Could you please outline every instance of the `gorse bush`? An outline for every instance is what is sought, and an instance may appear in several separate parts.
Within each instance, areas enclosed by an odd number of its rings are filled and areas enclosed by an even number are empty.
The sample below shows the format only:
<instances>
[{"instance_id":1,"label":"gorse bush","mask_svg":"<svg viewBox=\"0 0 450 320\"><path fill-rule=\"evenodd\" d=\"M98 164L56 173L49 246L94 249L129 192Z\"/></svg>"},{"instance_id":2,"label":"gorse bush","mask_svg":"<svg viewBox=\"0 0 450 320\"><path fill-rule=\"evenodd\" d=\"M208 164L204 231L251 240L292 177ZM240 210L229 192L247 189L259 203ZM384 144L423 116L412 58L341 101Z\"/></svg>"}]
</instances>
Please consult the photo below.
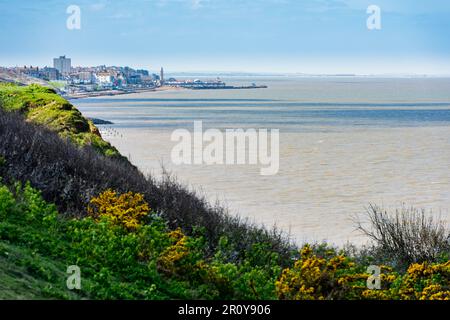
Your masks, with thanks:
<instances>
[{"instance_id":1,"label":"gorse bush","mask_svg":"<svg viewBox=\"0 0 450 320\"><path fill-rule=\"evenodd\" d=\"M281 276L276 283L277 298L291 300L359 299L380 300L450 300L450 261L439 264L424 263L420 264L415 263L410 265L404 274L394 272L392 268L387 266L379 266L382 272L379 276L381 289L368 289L367 282L370 275L367 271L367 266L359 265L352 259L331 250L324 256L319 256L314 253L310 246L306 244L301 251L301 258L290 268L284 269Z\"/></svg>"},{"instance_id":2,"label":"gorse bush","mask_svg":"<svg viewBox=\"0 0 450 320\"><path fill-rule=\"evenodd\" d=\"M95 218L100 218L105 217L111 220L115 224L123 225L128 229L133 230L137 229L148 215L150 211L149 205L145 201L143 195L138 193L129 192L119 195L115 192L109 189L102 193L97 197L92 198L88 207L88 213Z\"/></svg>"},{"instance_id":3,"label":"gorse bush","mask_svg":"<svg viewBox=\"0 0 450 320\"><path fill-rule=\"evenodd\" d=\"M180 229L178 229L169 233L169 237L171 244L162 252L157 261L158 265L158 270L166 274L171 275L193 275L192 262L192 252L188 246L189 238L185 235L184 235Z\"/></svg>"},{"instance_id":4,"label":"gorse bush","mask_svg":"<svg viewBox=\"0 0 450 320\"><path fill-rule=\"evenodd\" d=\"M301 258L295 262L293 268L288 268L284 270L280 278L276 283L277 294L280 299L297 300L314 300L337 299L344 299L357 298L358 294L354 290L358 288L365 288L365 281L369 278L367 274L362 273L363 269L348 258L342 255L336 255L334 251L330 250L326 256L320 257L314 254L310 246L306 245L301 251Z\"/></svg>"},{"instance_id":5,"label":"gorse bush","mask_svg":"<svg viewBox=\"0 0 450 320\"><path fill-rule=\"evenodd\" d=\"M450 300L450 260L445 263L437 264L432 264L425 262L420 264L416 263L411 264L405 273L401 274L394 272L390 272L382 275L382 283L384 283L384 288L381 290L364 290L361 294L364 299L389 300Z\"/></svg>"},{"instance_id":6,"label":"gorse bush","mask_svg":"<svg viewBox=\"0 0 450 320\"><path fill-rule=\"evenodd\" d=\"M406 274L401 279L399 287L391 289L396 294L400 294L399 298L404 299L413 300L417 299L424 300L450 300L450 261L443 264L432 264L425 262L419 264L415 263L409 266Z\"/></svg>"}]
</instances>

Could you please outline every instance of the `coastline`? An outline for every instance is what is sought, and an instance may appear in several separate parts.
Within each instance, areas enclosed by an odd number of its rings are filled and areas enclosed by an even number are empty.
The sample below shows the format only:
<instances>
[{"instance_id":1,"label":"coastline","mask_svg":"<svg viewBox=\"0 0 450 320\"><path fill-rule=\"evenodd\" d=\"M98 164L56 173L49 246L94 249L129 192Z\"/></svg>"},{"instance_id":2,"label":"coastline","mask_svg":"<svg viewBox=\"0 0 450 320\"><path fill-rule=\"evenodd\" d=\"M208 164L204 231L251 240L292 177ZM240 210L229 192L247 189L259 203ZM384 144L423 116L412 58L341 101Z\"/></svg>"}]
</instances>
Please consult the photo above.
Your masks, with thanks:
<instances>
[{"instance_id":1,"label":"coastline","mask_svg":"<svg viewBox=\"0 0 450 320\"><path fill-rule=\"evenodd\" d=\"M171 91L183 91L189 89L177 87L163 86L165 87L147 88L130 90L124 91L126 90L108 90L92 92L87 92L76 94L62 95L62 97L68 100L74 100L87 98L102 97L122 95L138 93L152 92Z\"/></svg>"},{"instance_id":2,"label":"coastline","mask_svg":"<svg viewBox=\"0 0 450 320\"><path fill-rule=\"evenodd\" d=\"M261 89L265 89L268 87L264 85L260 86L229 86L220 88L203 88L175 86L167 86L152 88L146 88L130 90L107 90L91 92L85 92L77 94L62 95L62 97L68 100L73 100L87 98L100 97L121 95L130 94L152 92L170 91L205 90L238 90Z\"/></svg>"}]
</instances>

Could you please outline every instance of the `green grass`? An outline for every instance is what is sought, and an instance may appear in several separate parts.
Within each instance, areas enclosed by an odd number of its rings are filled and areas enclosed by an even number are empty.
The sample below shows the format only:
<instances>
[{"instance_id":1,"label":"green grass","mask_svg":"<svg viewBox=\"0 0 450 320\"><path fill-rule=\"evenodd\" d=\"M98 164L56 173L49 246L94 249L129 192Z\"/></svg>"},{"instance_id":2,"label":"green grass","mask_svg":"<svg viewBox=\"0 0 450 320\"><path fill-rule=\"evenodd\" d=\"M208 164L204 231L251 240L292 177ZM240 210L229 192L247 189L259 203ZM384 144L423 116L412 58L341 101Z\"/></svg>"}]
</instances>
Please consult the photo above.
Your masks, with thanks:
<instances>
[{"instance_id":1,"label":"green grass","mask_svg":"<svg viewBox=\"0 0 450 320\"><path fill-rule=\"evenodd\" d=\"M53 89L48 88L37 85L24 86L20 86L13 84L0 84L0 107L7 111L16 111L24 114L27 120L37 124L43 125L52 130L57 132L60 136L69 140L79 146L83 146L90 145L100 153L107 156L118 157L122 157L118 151L101 137L97 128L91 121L87 119L71 104L66 100L58 95Z\"/></svg>"},{"instance_id":2,"label":"green grass","mask_svg":"<svg viewBox=\"0 0 450 320\"><path fill-rule=\"evenodd\" d=\"M13 299L17 300L52 299L81 299L88 298L80 292L68 290L66 286L66 281L67 277L65 264L55 260L43 256L27 248L11 244L5 241L0 241L0 300L9 300Z\"/></svg>"}]
</instances>

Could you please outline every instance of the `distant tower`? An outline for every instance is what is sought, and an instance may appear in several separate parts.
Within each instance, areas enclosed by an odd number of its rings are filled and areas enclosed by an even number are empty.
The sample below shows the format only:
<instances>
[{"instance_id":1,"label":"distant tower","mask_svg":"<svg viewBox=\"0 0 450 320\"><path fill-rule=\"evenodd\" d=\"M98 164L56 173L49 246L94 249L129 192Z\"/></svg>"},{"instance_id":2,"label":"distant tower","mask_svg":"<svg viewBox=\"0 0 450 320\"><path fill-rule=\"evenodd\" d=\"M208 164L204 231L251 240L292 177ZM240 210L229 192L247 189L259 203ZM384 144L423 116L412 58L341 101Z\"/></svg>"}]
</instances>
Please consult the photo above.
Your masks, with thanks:
<instances>
[{"instance_id":1,"label":"distant tower","mask_svg":"<svg viewBox=\"0 0 450 320\"><path fill-rule=\"evenodd\" d=\"M70 73L71 71L71 60L70 58L66 58L66 56L61 56L58 58L54 58L53 61L54 68L58 70L61 74L66 75Z\"/></svg>"},{"instance_id":2,"label":"distant tower","mask_svg":"<svg viewBox=\"0 0 450 320\"><path fill-rule=\"evenodd\" d=\"M164 71L163 67L161 67L160 74L160 81L161 85L164 84Z\"/></svg>"}]
</instances>

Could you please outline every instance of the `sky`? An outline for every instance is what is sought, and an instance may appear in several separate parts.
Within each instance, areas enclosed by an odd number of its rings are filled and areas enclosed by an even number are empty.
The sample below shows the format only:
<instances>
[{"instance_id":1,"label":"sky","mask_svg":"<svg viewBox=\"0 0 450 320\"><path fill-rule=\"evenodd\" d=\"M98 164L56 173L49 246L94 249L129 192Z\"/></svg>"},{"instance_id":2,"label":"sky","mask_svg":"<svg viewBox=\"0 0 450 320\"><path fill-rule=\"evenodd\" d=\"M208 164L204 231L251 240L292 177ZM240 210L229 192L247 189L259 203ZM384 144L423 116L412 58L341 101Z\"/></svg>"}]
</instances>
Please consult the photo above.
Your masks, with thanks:
<instances>
[{"instance_id":1,"label":"sky","mask_svg":"<svg viewBox=\"0 0 450 320\"><path fill-rule=\"evenodd\" d=\"M52 58L62 55L70 57L74 66L113 65L128 66L156 71L162 66L169 72L253 72L257 73L356 74L415 74L450 75L450 1L441 0L198 0L34 0L0 0L0 66L20 66L25 65L52 66ZM369 17L367 7L375 4L381 9L381 30L368 30L366 23ZM70 15L66 11L71 4L80 7L81 29L69 30L66 23Z\"/></svg>"}]
</instances>

